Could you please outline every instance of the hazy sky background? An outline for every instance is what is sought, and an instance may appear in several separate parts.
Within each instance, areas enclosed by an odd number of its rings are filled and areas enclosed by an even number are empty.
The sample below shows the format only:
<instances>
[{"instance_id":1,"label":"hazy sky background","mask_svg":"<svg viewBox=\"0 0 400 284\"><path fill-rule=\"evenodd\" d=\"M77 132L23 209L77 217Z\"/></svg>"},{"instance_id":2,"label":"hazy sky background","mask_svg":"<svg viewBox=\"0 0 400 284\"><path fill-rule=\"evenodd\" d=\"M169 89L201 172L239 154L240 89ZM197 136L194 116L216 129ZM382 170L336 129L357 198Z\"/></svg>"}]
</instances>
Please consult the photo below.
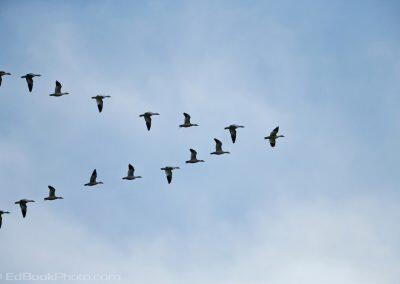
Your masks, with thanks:
<instances>
[{"instance_id":1,"label":"hazy sky background","mask_svg":"<svg viewBox=\"0 0 400 284\"><path fill-rule=\"evenodd\" d=\"M0 209L12 211L4 219L0 234L0 273L15 272L115 273L121 275L121 283L332 284L397 284L400 278L399 180L400 106L400 4L396 1L4 1L0 2L0 69L14 74L4 78L0 91ZM284 136L273 150L263 138L278 124ZM246 125L238 133L237 143L233 145L224 127L233 123ZM233 154L217 157L209 155L214 149L214 136L223 140L223 148ZM37 203L29 204L27 218L23 219L15 201L23 198L35 199ZM149 133L139 115L147 111L159 112ZM35 82L32 94L28 94L26 82L20 76L30 72L42 74ZM100 93L111 95L100 115L91 97ZM144 179L129 182L120 180L126 173L129 162ZM89 189L84 187L94 167L104 185ZM169 186L160 168L167 165L180 166ZM48 185L53 185L64 200L44 202ZM190 113L198 128L179 129L184 112ZM191 147L198 150L198 158L206 160L203 164L185 165ZM54 89L56 79L71 96L58 98L48 96Z\"/></svg>"}]
</instances>

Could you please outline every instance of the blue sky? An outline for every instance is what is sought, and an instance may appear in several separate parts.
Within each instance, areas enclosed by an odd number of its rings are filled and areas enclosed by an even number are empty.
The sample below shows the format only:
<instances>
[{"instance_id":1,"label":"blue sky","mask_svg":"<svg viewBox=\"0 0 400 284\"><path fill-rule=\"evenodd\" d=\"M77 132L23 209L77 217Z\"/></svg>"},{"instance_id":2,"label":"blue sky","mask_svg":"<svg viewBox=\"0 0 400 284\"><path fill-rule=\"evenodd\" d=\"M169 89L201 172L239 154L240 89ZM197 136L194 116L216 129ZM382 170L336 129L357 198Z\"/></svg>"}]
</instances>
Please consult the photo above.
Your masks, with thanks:
<instances>
[{"instance_id":1,"label":"blue sky","mask_svg":"<svg viewBox=\"0 0 400 284\"><path fill-rule=\"evenodd\" d=\"M121 283L271 283L282 284L345 283L398 283L400 259L398 171L400 133L399 100L400 53L399 4L394 1L43 1L2 1L0 7L0 69L14 74L4 78L0 91L0 187L0 209L11 211L0 232L0 273L17 272L115 273L121 275ZM273 150L262 138L278 125L285 136ZM28 207L28 217L23 220L14 202L23 197L38 201ZM220 138L231 155L216 157L208 154L214 150L213 137ZM237 143L233 146L224 127L233 123L246 125L238 133ZM32 94L28 93L26 83L20 76L29 72L43 74L35 82ZM83 187L94 168L105 185L90 189ZM71 96L59 98L48 97L56 79ZM91 97L100 93L111 95L100 115ZM43 202L48 185L54 185L64 200ZM129 162L144 179L130 182L120 180L126 173ZM169 186L160 168L167 165L180 166ZM159 112L149 133L140 114L147 111ZM190 113L198 128L179 129L184 112ZM186 165L190 148L196 148L204 164Z\"/></svg>"}]
</instances>

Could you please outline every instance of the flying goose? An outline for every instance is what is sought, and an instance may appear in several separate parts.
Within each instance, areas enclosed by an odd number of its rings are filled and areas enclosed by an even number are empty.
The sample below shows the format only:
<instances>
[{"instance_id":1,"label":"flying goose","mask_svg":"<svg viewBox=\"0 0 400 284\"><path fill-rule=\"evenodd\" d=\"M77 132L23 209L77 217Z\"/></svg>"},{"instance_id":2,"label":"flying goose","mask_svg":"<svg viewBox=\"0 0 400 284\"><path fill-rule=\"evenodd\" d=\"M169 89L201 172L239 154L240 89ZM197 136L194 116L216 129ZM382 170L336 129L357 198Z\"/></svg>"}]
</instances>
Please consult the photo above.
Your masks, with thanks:
<instances>
[{"instance_id":1,"label":"flying goose","mask_svg":"<svg viewBox=\"0 0 400 284\"><path fill-rule=\"evenodd\" d=\"M15 204L19 204L20 206L23 218L25 218L27 211L27 203L31 202L35 202L34 200L22 199L16 202L15 203Z\"/></svg>"},{"instance_id":2,"label":"flying goose","mask_svg":"<svg viewBox=\"0 0 400 284\"><path fill-rule=\"evenodd\" d=\"M167 178L168 184L170 184L172 180L172 171L176 169L181 169L178 167L172 167L166 166L168 167L161 168L161 170L164 170Z\"/></svg>"},{"instance_id":3,"label":"flying goose","mask_svg":"<svg viewBox=\"0 0 400 284\"><path fill-rule=\"evenodd\" d=\"M42 75L38 74L29 73L23 76L21 76L21 78L25 78L27 82L28 86L29 92L32 92L33 84L33 78L35 77L39 77Z\"/></svg>"},{"instance_id":4,"label":"flying goose","mask_svg":"<svg viewBox=\"0 0 400 284\"><path fill-rule=\"evenodd\" d=\"M50 200L63 199L63 197L58 197L55 195L55 191L56 189L52 186L49 185L48 187L49 189L49 196L43 199L46 200Z\"/></svg>"},{"instance_id":5,"label":"flying goose","mask_svg":"<svg viewBox=\"0 0 400 284\"><path fill-rule=\"evenodd\" d=\"M198 160L197 157L197 151L193 150L195 149L190 149L191 155L191 156L190 160L186 161L186 163L193 163L204 162L204 160Z\"/></svg>"},{"instance_id":6,"label":"flying goose","mask_svg":"<svg viewBox=\"0 0 400 284\"><path fill-rule=\"evenodd\" d=\"M101 113L103 108L103 100L104 98L108 98L112 97L107 95L106 96L102 95L98 95L91 98L96 100L96 101L99 112Z\"/></svg>"},{"instance_id":7,"label":"flying goose","mask_svg":"<svg viewBox=\"0 0 400 284\"><path fill-rule=\"evenodd\" d=\"M244 126L233 124L226 127L224 128L227 129L228 129L230 133L231 137L233 143L235 143L236 139L236 133L237 135L236 129L239 128L244 128Z\"/></svg>"},{"instance_id":8,"label":"flying goose","mask_svg":"<svg viewBox=\"0 0 400 284\"><path fill-rule=\"evenodd\" d=\"M277 135L277 134L279 130L279 126L277 126L270 134L269 136L265 137L264 138L264 139L268 139L270 143L271 147L275 147L276 141L277 138L284 137L284 135Z\"/></svg>"},{"instance_id":9,"label":"flying goose","mask_svg":"<svg viewBox=\"0 0 400 284\"><path fill-rule=\"evenodd\" d=\"M218 155L225 154L230 154L230 152L224 151L222 149L222 142L219 140L215 138L214 139L214 140L216 144L215 149L216 149L215 152L210 153L213 154Z\"/></svg>"},{"instance_id":10,"label":"flying goose","mask_svg":"<svg viewBox=\"0 0 400 284\"><path fill-rule=\"evenodd\" d=\"M198 126L198 124L193 124L190 122L190 118L191 118L189 114L187 113L183 113L184 117L184 123L178 126L182 128L183 127L187 128L190 127L194 126Z\"/></svg>"},{"instance_id":11,"label":"flying goose","mask_svg":"<svg viewBox=\"0 0 400 284\"><path fill-rule=\"evenodd\" d=\"M1 211L0 209L0 229L2 225L2 215L5 214L10 214L10 212L6 211Z\"/></svg>"},{"instance_id":12,"label":"flying goose","mask_svg":"<svg viewBox=\"0 0 400 284\"><path fill-rule=\"evenodd\" d=\"M84 186L94 186L98 184L103 184L103 182L99 181L101 182L96 181L97 177L97 172L95 168L94 171L93 171L91 176L90 179L89 183L84 184Z\"/></svg>"},{"instance_id":13,"label":"flying goose","mask_svg":"<svg viewBox=\"0 0 400 284\"><path fill-rule=\"evenodd\" d=\"M5 75L10 75L12 74L4 71L0 71L0 87L2 82L2 77Z\"/></svg>"},{"instance_id":14,"label":"flying goose","mask_svg":"<svg viewBox=\"0 0 400 284\"><path fill-rule=\"evenodd\" d=\"M144 117L148 131L149 131L151 127L151 123L152 121L151 116L155 115L159 115L159 113L147 112L138 116L140 117Z\"/></svg>"},{"instance_id":15,"label":"flying goose","mask_svg":"<svg viewBox=\"0 0 400 284\"><path fill-rule=\"evenodd\" d=\"M133 166L130 163L128 166L128 171L127 176L122 178L122 179L129 180L133 180L139 178L143 178L140 176L135 176L134 174L135 170Z\"/></svg>"},{"instance_id":16,"label":"flying goose","mask_svg":"<svg viewBox=\"0 0 400 284\"><path fill-rule=\"evenodd\" d=\"M69 93L67 92L62 93L61 90L62 86L60 82L56 80L56 85L54 93L53 93L48 96L52 96L59 97L65 95L69 95Z\"/></svg>"}]
</instances>

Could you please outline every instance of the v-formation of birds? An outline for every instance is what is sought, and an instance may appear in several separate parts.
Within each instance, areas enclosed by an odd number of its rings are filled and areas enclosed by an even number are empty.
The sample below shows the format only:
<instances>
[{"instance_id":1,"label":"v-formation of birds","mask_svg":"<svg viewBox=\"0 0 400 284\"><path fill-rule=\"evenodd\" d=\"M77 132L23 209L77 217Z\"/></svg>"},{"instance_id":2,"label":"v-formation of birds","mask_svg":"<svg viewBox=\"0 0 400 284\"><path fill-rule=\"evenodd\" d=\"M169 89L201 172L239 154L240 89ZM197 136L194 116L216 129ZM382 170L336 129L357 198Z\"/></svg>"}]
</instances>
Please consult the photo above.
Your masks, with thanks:
<instances>
[{"instance_id":1,"label":"v-formation of birds","mask_svg":"<svg viewBox=\"0 0 400 284\"><path fill-rule=\"evenodd\" d=\"M284 137L283 135L278 135L279 127L278 126L272 130L268 136L263 138L269 140L271 147L275 147L277 138ZM151 112L147 112L140 115L139 117L143 117L148 131L150 131L152 123L152 116L160 115L159 113ZM20 77L26 79L29 92L32 92L34 83L33 78L42 76L39 74L29 73ZM237 132L237 128L245 128L241 125L231 124L224 129L229 130L233 144L236 142ZM230 152L222 150L222 142L218 139L214 137L215 145L215 151L209 154L215 155L230 154ZM49 96L59 97L70 94L67 92L62 92L62 86L60 82L56 80L54 93L49 94ZM23 218L25 218L27 211L27 204L31 202L35 202L34 200L22 199L14 203L19 204ZM99 112L102 113L104 100L111 97L107 95L99 95L92 97L96 102ZM122 178L124 180L134 180L143 177L135 175L135 168L129 163L128 168L127 176ZM97 171L95 168L91 175L88 183L84 184L84 186L95 186L104 183L97 180ZM187 113L183 113L184 117L184 122L178 127L185 128L200 126L197 124L191 123L191 116ZM160 169L165 172L168 184L172 183L172 171L180 168L179 167L167 166ZM48 185L49 195L43 199L46 200L51 201L59 199L63 199L63 197L56 196L56 189L52 186ZM193 149L190 149L190 159L185 163L192 164L206 161L197 158L197 151ZM2 77L5 76L12 75L8 72L0 71L0 87L2 83ZM4 211L0 210L0 229L2 225L2 215L11 213L8 211Z\"/></svg>"}]
</instances>

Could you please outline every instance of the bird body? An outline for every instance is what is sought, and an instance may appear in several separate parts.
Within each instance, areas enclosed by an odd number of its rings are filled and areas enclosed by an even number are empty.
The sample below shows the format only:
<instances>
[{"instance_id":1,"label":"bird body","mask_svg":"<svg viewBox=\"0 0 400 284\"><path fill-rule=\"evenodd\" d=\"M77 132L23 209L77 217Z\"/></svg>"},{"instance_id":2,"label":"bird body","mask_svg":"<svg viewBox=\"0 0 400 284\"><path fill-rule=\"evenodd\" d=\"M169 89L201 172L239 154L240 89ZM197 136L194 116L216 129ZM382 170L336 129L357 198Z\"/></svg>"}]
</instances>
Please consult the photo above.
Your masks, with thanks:
<instances>
[{"instance_id":1,"label":"bird body","mask_svg":"<svg viewBox=\"0 0 400 284\"><path fill-rule=\"evenodd\" d=\"M21 76L21 78L25 78L27 82L28 86L29 92L32 92L33 86L33 78L35 77L39 77L42 75L38 74L29 73L23 76Z\"/></svg>"},{"instance_id":2,"label":"bird body","mask_svg":"<svg viewBox=\"0 0 400 284\"><path fill-rule=\"evenodd\" d=\"M271 147L275 147L276 141L277 138L284 137L284 135L277 135L279 130L279 126L276 127L276 128L272 130L269 136L264 137L264 139L268 139L270 143Z\"/></svg>"},{"instance_id":3,"label":"bird body","mask_svg":"<svg viewBox=\"0 0 400 284\"><path fill-rule=\"evenodd\" d=\"M98 95L90 98L97 100L96 101L98 109L98 110L101 114L103 107L103 100L104 98L108 98L112 97L107 95L106 96L102 95Z\"/></svg>"},{"instance_id":4,"label":"bird body","mask_svg":"<svg viewBox=\"0 0 400 284\"><path fill-rule=\"evenodd\" d=\"M191 117L190 116L188 113L183 113L184 117L184 123L180 125L179 126L179 127L184 128L192 127L194 126L198 126L198 124L194 124L190 122Z\"/></svg>"},{"instance_id":5,"label":"bird body","mask_svg":"<svg viewBox=\"0 0 400 284\"><path fill-rule=\"evenodd\" d=\"M48 187L49 189L49 196L43 199L46 200L50 200L50 201L58 199L63 199L63 197L59 197L55 195L55 191L56 189L52 186L49 185Z\"/></svg>"},{"instance_id":6,"label":"bird body","mask_svg":"<svg viewBox=\"0 0 400 284\"><path fill-rule=\"evenodd\" d=\"M10 75L12 74L4 71L0 71L0 87L2 83L2 77L6 75Z\"/></svg>"},{"instance_id":7,"label":"bird body","mask_svg":"<svg viewBox=\"0 0 400 284\"><path fill-rule=\"evenodd\" d=\"M69 93L67 92L61 92L62 85L61 84L59 81L56 81L56 85L54 93L49 95L50 96L59 97L65 95L69 95Z\"/></svg>"},{"instance_id":8,"label":"bird body","mask_svg":"<svg viewBox=\"0 0 400 284\"><path fill-rule=\"evenodd\" d=\"M128 171L127 176L122 178L122 179L127 180L133 180L139 178L143 178L140 176L135 176L134 174L135 170L133 166L130 163L128 166Z\"/></svg>"},{"instance_id":9,"label":"bird body","mask_svg":"<svg viewBox=\"0 0 400 284\"><path fill-rule=\"evenodd\" d=\"M4 211L0 210L0 229L2 226L2 215L5 214L10 214L10 212L6 211Z\"/></svg>"},{"instance_id":10,"label":"bird body","mask_svg":"<svg viewBox=\"0 0 400 284\"><path fill-rule=\"evenodd\" d=\"M197 159L197 151L193 150L195 149L190 149L191 155L191 156L190 160L186 161L186 163L193 163L204 162L204 160L201 160Z\"/></svg>"},{"instance_id":11,"label":"bird body","mask_svg":"<svg viewBox=\"0 0 400 284\"><path fill-rule=\"evenodd\" d=\"M98 183L97 178L97 171L95 168L94 171L93 171L91 176L90 179L89 183L84 184L84 186L94 186L99 184L103 184L103 182L99 181Z\"/></svg>"},{"instance_id":12,"label":"bird body","mask_svg":"<svg viewBox=\"0 0 400 284\"><path fill-rule=\"evenodd\" d=\"M231 153L227 151L223 151L222 148L222 142L219 140L215 138L214 139L214 140L216 144L215 148L216 148L215 152L213 152L210 154L219 155L225 154L229 154Z\"/></svg>"},{"instance_id":13,"label":"bird body","mask_svg":"<svg viewBox=\"0 0 400 284\"><path fill-rule=\"evenodd\" d=\"M151 127L152 120L151 116L155 115L159 115L159 113L149 112L145 112L147 113L144 113L138 116L140 117L144 117L144 119L146 123L147 130L150 131Z\"/></svg>"},{"instance_id":14,"label":"bird body","mask_svg":"<svg viewBox=\"0 0 400 284\"><path fill-rule=\"evenodd\" d=\"M234 142L235 144L237 133L236 129L239 128L244 128L244 126L233 124L226 127L224 128L228 130L229 130L233 144Z\"/></svg>"},{"instance_id":15,"label":"bird body","mask_svg":"<svg viewBox=\"0 0 400 284\"><path fill-rule=\"evenodd\" d=\"M19 204L20 205L21 211L23 218L25 218L27 211L27 203L31 202L35 202L34 200L22 199L20 200L15 202L15 204Z\"/></svg>"},{"instance_id":16,"label":"bird body","mask_svg":"<svg viewBox=\"0 0 400 284\"><path fill-rule=\"evenodd\" d=\"M172 167L168 166L160 169L163 170L164 170L167 178L168 184L170 184L172 180L172 171L176 169L181 169L178 167Z\"/></svg>"}]
</instances>

